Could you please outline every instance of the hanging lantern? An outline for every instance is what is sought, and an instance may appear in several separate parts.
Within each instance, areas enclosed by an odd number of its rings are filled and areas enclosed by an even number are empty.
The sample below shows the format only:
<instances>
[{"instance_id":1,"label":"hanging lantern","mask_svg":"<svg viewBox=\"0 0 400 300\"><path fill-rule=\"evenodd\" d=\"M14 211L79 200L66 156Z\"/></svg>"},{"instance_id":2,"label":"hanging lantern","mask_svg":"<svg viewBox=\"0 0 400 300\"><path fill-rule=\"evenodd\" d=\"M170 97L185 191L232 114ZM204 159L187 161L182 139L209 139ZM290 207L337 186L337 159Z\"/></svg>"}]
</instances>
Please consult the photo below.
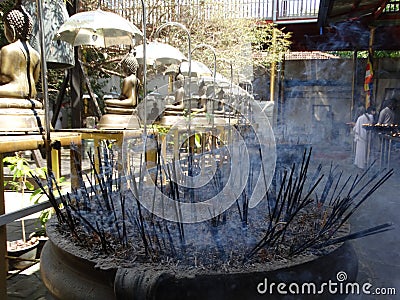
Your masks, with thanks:
<instances>
[{"instance_id":1,"label":"hanging lantern","mask_svg":"<svg viewBox=\"0 0 400 300\"><path fill-rule=\"evenodd\" d=\"M64 1L54 0L48 0L43 3L44 18L43 23L45 42L45 56L47 64L47 68L52 69L64 69L74 67L74 53L72 45L63 41L54 41L53 39L58 29L69 17ZM32 34L30 41L31 46L40 52L40 46L39 25L36 7L36 0L23 0L22 4L27 11L32 17L34 25Z\"/></svg>"}]
</instances>

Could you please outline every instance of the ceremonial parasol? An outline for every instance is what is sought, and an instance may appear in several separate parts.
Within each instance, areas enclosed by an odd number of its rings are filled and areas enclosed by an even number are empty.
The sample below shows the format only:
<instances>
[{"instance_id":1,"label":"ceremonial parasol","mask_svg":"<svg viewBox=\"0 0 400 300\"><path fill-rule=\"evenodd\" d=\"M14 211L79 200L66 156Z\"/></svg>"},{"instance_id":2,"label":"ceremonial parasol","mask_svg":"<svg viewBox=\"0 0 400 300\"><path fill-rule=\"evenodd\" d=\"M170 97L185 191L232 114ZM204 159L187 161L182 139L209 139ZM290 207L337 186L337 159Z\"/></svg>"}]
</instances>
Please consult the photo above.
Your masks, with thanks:
<instances>
[{"instance_id":1,"label":"ceremonial parasol","mask_svg":"<svg viewBox=\"0 0 400 300\"><path fill-rule=\"evenodd\" d=\"M141 40L144 34L133 24L117 14L98 9L96 10L77 13L71 16L59 29L54 39L66 41L74 46L86 45L90 45L98 47L108 47L114 45L134 45L133 40Z\"/></svg>"},{"instance_id":2,"label":"ceremonial parasol","mask_svg":"<svg viewBox=\"0 0 400 300\"><path fill-rule=\"evenodd\" d=\"M199 61L193 60L191 60L191 77L193 77L212 76L213 72L203 63ZM184 61L180 64L180 69L182 74L186 76L188 76L189 67L189 63L190 62Z\"/></svg>"},{"instance_id":3,"label":"ceremonial parasol","mask_svg":"<svg viewBox=\"0 0 400 300\"><path fill-rule=\"evenodd\" d=\"M178 49L168 44L157 42L151 42L146 45L146 61L147 65L162 65L179 64L183 61L187 60L184 54ZM143 63L143 45L139 45L134 48L134 50L136 53L136 57L139 63Z\"/></svg>"}]
</instances>

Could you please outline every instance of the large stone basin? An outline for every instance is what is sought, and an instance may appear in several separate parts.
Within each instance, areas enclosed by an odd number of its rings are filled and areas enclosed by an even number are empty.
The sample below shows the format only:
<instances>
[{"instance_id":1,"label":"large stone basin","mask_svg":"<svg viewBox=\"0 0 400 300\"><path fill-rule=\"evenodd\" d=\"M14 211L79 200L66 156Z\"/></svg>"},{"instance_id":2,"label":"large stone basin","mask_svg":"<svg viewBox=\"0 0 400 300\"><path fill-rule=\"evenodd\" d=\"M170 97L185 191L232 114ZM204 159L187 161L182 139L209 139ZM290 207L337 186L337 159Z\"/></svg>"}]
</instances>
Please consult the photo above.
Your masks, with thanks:
<instances>
[{"instance_id":1,"label":"large stone basin","mask_svg":"<svg viewBox=\"0 0 400 300\"><path fill-rule=\"evenodd\" d=\"M246 266L243 270L232 272L227 271L213 272L206 272L200 269L195 273L191 267L191 271L177 271L162 265L139 263L132 267L112 267L106 270L95 267L99 262L99 258L94 258L86 249L78 247L59 234L55 222L49 222L47 229L49 240L44 247L41 257L41 274L45 285L55 299L97 299L152 299L173 300L183 299L198 300L244 299L248 300L257 299L344 299L346 294L331 294L325 286L324 293L316 295L311 293L303 295L289 293L285 295L279 293L277 288L278 284L286 284L286 292L290 284L293 289L305 283L315 284L318 290L322 283L337 282L337 273L348 276L342 284L355 282L358 269L357 257L350 243L344 243L325 255L317 257L311 256L290 260L284 265L258 267Z\"/></svg>"}]
</instances>

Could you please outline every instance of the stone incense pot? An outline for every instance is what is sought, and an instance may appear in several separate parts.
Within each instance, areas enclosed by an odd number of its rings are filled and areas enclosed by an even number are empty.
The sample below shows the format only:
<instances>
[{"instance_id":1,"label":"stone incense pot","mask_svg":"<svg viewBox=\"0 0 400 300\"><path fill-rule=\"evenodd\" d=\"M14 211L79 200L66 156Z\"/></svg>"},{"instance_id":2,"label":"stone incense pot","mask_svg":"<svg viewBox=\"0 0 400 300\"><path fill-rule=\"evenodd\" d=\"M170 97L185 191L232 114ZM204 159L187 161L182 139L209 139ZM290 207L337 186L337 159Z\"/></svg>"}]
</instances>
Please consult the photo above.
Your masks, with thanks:
<instances>
[{"instance_id":1,"label":"stone incense pot","mask_svg":"<svg viewBox=\"0 0 400 300\"><path fill-rule=\"evenodd\" d=\"M41 257L41 274L45 285L55 299L150 299L176 300L181 299L217 300L226 299L322 299L345 299L345 294L331 294L326 286L322 293L311 292L302 295L289 292L289 284L294 291L297 286L301 289L303 284L315 284L318 290L322 284L330 281L338 283L355 282L358 270L358 264L356 255L351 245L347 242L334 247L323 256L314 256L298 257L281 263L265 265L247 265L233 271L223 270L216 272L209 272L201 269L185 268L176 269L152 263L137 263L131 267L113 266L106 269L101 262L102 258L96 257L85 249L77 246L59 233L56 220L51 220L47 227L48 241L45 245ZM277 290L278 283L281 287L288 294L283 294ZM346 275L346 282L339 278L339 274Z\"/></svg>"}]
</instances>

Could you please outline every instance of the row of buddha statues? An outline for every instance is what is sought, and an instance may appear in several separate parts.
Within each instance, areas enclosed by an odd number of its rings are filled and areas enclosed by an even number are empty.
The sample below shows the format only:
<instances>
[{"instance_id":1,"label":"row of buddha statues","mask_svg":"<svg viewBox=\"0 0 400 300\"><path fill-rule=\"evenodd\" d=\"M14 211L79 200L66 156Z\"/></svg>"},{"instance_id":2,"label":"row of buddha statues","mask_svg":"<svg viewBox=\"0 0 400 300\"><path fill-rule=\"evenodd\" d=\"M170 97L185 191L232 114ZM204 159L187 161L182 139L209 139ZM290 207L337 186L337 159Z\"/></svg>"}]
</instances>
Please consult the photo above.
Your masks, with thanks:
<instances>
[{"instance_id":1,"label":"row of buddha statues","mask_svg":"<svg viewBox=\"0 0 400 300\"><path fill-rule=\"evenodd\" d=\"M22 125L18 126L12 125L13 129L21 127L23 132L34 123L42 123L44 114L42 108L42 102L37 99L36 85L40 77L40 65L41 59L40 55L29 43L29 38L32 32L33 24L32 19L25 9L19 4L18 4L3 16L5 38L10 43L0 48L0 131L7 131L11 123L16 123L15 119L9 119L11 115L16 116L23 116ZM130 52L120 61L124 74L120 96L116 99L105 100L105 112L104 129L117 122L132 122L132 116L138 115L136 110L138 103L140 82L137 76L138 63L134 53ZM175 89L173 104L166 104L164 114L169 115L181 115L185 108L184 102L185 98L185 78L179 71L174 80ZM199 85L196 97L198 103L191 108L192 112L200 113L207 111L207 87L203 79ZM222 103L224 96L224 92L222 89L216 94ZM213 113L224 112L221 104ZM132 126L140 126L138 118Z\"/></svg>"},{"instance_id":2,"label":"row of buddha statues","mask_svg":"<svg viewBox=\"0 0 400 300\"><path fill-rule=\"evenodd\" d=\"M133 53L128 53L121 62L121 64L124 70L125 77L122 83L121 93L118 99L109 99L104 102L106 107L105 109L107 113L122 113L123 111L128 114L133 113L138 103L138 93L140 82L137 76L138 63ZM182 114L185 108L184 100L185 98L185 79L182 73L179 70L174 79L174 83L175 89L172 104L165 104L165 114ZM194 105L191 109L192 112L207 112L207 101L208 97L207 92L207 86L204 80L201 80L199 84L197 93L194 97L197 101L197 105ZM217 94L217 98L219 99L221 104L216 112L222 112L222 104L225 93L222 87Z\"/></svg>"}]
</instances>

